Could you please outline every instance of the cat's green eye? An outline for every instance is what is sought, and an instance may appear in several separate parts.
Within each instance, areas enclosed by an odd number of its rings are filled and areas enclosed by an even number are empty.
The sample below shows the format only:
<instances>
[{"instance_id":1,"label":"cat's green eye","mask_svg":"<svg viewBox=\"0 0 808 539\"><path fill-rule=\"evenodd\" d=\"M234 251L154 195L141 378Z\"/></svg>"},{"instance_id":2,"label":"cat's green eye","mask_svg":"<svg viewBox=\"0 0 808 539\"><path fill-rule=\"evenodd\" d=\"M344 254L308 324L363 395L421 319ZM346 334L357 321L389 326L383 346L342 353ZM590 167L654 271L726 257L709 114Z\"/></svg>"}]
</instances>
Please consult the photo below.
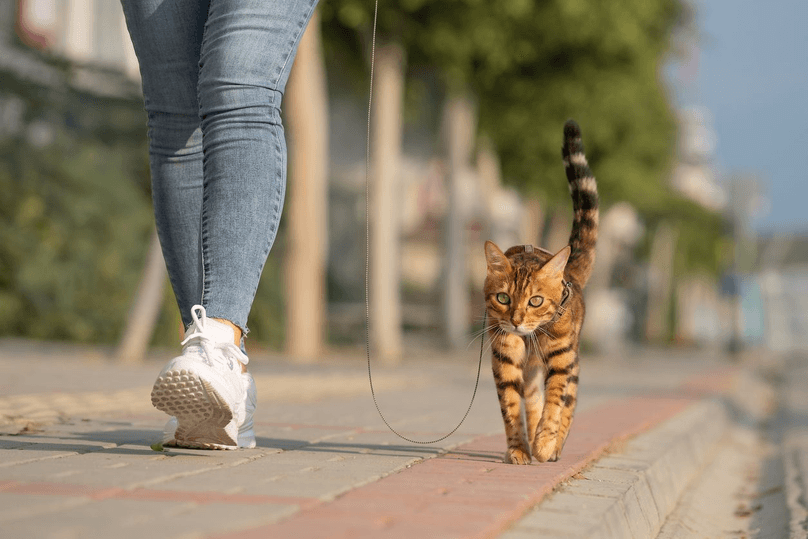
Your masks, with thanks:
<instances>
[{"instance_id":1,"label":"cat's green eye","mask_svg":"<svg viewBox=\"0 0 808 539\"><path fill-rule=\"evenodd\" d=\"M505 293L498 293L496 296L497 301L502 304L506 305L510 303L510 297Z\"/></svg>"},{"instance_id":2,"label":"cat's green eye","mask_svg":"<svg viewBox=\"0 0 808 539\"><path fill-rule=\"evenodd\" d=\"M544 298L541 296L534 296L530 298L529 303L530 306L535 308L541 306Z\"/></svg>"}]
</instances>

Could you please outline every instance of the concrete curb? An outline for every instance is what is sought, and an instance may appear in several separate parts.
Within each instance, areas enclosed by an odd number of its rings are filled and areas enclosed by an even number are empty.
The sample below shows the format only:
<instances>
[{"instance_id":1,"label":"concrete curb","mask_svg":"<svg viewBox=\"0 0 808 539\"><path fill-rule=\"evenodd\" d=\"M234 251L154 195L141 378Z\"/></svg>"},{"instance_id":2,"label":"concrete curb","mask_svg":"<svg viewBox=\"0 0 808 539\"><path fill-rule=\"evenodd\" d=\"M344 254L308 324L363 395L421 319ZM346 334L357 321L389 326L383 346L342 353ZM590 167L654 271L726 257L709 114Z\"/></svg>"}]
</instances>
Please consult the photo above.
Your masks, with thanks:
<instances>
[{"instance_id":1,"label":"concrete curb","mask_svg":"<svg viewBox=\"0 0 808 539\"><path fill-rule=\"evenodd\" d=\"M537 508L529 513L500 537L503 539L520 539L530 537L570 537L614 539L655 537L687 486L709 461L729 427L730 421L727 406L719 398L697 402L681 413L648 432L629 441L615 454L605 456L561 486Z\"/></svg>"},{"instance_id":2,"label":"concrete curb","mask_svg":"<svg viewBox=\"0 0 808 539\"><path fill-rule=\"evenodd\" d=\"M808 367L795 362L780 367L783 383L781 389L781 415L784 419L781 458L783 466L786 503L789 515L789 527L790 537L794 539L808 539L808 450L808 427L805 422L805 416L808 411L806 403L807 391L795 380L803 380ZM790 373L788 377L782 375L786 372Z\"/></svg>"}]
</instances>

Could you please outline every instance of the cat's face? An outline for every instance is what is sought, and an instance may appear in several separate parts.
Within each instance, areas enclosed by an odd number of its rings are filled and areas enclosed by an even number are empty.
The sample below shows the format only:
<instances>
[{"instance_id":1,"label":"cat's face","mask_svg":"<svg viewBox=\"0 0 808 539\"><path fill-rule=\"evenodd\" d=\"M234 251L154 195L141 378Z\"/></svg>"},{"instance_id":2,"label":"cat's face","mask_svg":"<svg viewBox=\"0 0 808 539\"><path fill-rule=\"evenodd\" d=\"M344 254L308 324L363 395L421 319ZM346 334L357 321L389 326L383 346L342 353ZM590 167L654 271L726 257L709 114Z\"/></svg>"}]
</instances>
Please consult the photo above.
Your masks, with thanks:
<instances>
[{"instance_id":1,"label":"cat's face","mask_svg":"<svg viewBox=\"0 0 808 539\"><path fill-rule=\"evenodd\" d=\"M505 332L521 336L527 336L535 332L539 326L551 320L561 300L564 288L563 279L563 272L570 253L570 248L566 247L548 260L544 257L520 252L508 258L493 242L486 242L485 248L488 271L484 288L488 314L491 319L489 323L495 324Z\"/></svg>"}]
</instances>

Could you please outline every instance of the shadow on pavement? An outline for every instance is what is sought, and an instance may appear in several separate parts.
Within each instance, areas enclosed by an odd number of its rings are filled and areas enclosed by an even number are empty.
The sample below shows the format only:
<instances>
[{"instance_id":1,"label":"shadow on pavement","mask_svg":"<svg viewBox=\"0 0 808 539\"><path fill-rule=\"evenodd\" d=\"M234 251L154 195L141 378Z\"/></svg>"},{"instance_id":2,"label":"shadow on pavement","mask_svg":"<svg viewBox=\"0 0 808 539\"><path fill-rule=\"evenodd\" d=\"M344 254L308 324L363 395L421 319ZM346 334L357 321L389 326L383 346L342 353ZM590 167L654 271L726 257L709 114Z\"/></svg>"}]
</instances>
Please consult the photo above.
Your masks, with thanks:
<instances>
[{"instance_id":1,"label":"shadow on pavement","mask_svg":"<svg viewBox=\"0 0 808 539\"><path fill-rule=\"evenodd\" d=\"M162 434L160 430L137 429L118 429L75 433L68 435L44 432L39 434L20 436L0 436L0 451L22 449L29 451L67 451L75 453L102 452L112 454L126 454L148 456L154 456L156 452L149 447L160 440ZM257 450L275 449L282 451L296 451L347 454L382 454L386 456L439 455L442 449L399 445L370 444L343 442L309 442L304 440L257 437ZM201 456L222 454L220 452L182 448L169 448L163 455L179 454L175 451ZM85 444L80 442L97 442L103 444L115 444L119 447L106 448L102 446ZM124 447L125 446L142 446L142 448Z\"/></svg>"}]
</instances>

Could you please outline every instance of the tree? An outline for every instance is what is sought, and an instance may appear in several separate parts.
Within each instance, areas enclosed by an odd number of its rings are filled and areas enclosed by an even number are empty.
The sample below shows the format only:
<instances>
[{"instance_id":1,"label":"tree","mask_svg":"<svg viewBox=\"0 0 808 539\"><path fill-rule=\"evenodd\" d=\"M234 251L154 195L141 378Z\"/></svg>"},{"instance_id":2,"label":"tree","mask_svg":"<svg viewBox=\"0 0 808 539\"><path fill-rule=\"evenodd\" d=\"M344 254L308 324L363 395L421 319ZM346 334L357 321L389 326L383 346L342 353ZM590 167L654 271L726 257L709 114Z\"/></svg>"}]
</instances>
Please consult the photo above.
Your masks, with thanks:
<instances>
[{"instance_id":1,"label":"tree","mask_svg":"<svg viewBox=\"0 0 808 539\"><path fill-rule=\"evenodd\" d=\"M286 349L291 356L304 360L313 360L322 354L325 334L325 267L327 255L328 147L328 103L324 62L321 49L319 12L315 12L300 43L296 60L288 85L286 105L290 139L290 198L288 207L289 233L285 264L285 280L288 292L286 304Z\"/></svg>"},{"instance_id":2,"label":"tree","mask_svg":"<svg viewBox=\"0 0 808 539\"><path fill-rule=\"evenodd\" d=\"M589 161L597 174L604 208L617 201L630 202L653 230L662 220L676 224L687 255L676 259L699 265L705 262L692 254L710 252L706 265L717 266L716 248L720 235L720 219L671 191L666 179L675 148L676 122L660 77L660 67L668 52L673 31L690 16L683 0L615 0L611 2L585 2L581 0L547 0L536 2L521 0L400 0L381 4L378 21L381 39L399 42L407 52L409 80L416 73L433 72L442 82L442 91L450 98L472 94L479 110L478 131L489 137L502 162L504 182L515 186L524 194L569 213L569 201L560 161L561 127L568 118L575 118L583 128ZM325 31L331 57L355 73L362 73L368 55L374 0L334 0L324 9ZM700 236L681 232L694 226L711 230ZM363 59L358 65L344 60L351 58Z\"/></svg>"},{"instance_id":3,"label":"tree","mask_svg":"<svg viewBox=\"0 0 808 539\"><path fill-rule=\"evenodd\" d=\"M375 56L376 79L372 97L373 108L370 122L371 139L370 150L369 206L367 218L371 224L368 240L369 287L368 310L368 334L371 346L383 361L394 362L400 359L402 352L401 302L399 277L400 235L400 222L398 197L400 192L400 173L406 52L396 35L382 30L377 49L371 52ZM350 45L357 46L362 34L353 33L354 41L343 43L342 51L349 51L348 56L357 59L367 57ZM352 21L348 18L355 32L369 20L361 18ZM357 7L348 3L334 7L343 14ZM334 13L326 9L326 17L333 21ZM348 69L358 70L358 64L351 62Z\"/></svg>"},{"instance_id":4,"label":"tree","mask_svg":"<svg viewBox=\"0 0 808 539\"><path fill-rule=\"evenodd\" d=\"M0 109L4 118L0 134L0 204L0 334L92 342L112 342L119 336L139 273L152 225L147 178L146 139L142 105L136 85L115 71L75 65L20 46L0 31L0 53L6 61L0 71Z\"/></svg>"},{"instance_id":5,"label":"tree","mask_svg":"<svg viewBox=\"0 0 808 539\"><path fill-rule=\"evenodd\" d=\"M596 167L604 201L628 200L643 212L667 203L669 192L663 181L673 150L676 127L658 71L669 47L672 32L689 14L680 0L615 0L611 2L501 0L495 3L478 0L401 0L380 5L379 31L382 36L393 36L406 48L410 72L433 68L444 83L447 93L473 92L480 109L479 130L490 136L502 160L505 180L527 193L537 193L549 201L566 200L566 183L552 180L560 177L559 153L561 125L571 116L577 119L585 132L589 159ZM325 31L331 46L361 56L368 41L373 0L338 0L330 3L323 17L329 21Z\"/></svg>"},{"instance_id":6,"label":"tree","mask_svg":"<svg viewBox=\"0 0 808 539\"><path fill-rule=\"evenodd\" d=\"M388 42L377 48L377 79L373 94L375 104L371 118L371 175L369 219L372 225L369 244L370 278L370 343L384 362L394 362L400 359L402 352L401 304L399 284L400 245L400 175L405 56L401 46L394 42Z\"/></svg>"},{"instance_id":7,"label":"tree","mask_svg":"<svg viewBox=\"0 0 808 539\"><path fill-rule=\"evenodd\" d=\"M153 337L154 329L159 317L165 293L165 286L167 274L164 260L158 236L155 228L152 234L139 285L131 306L124 331L115 354L116 358L120 361L129 362L137 362L142 360Z\"/></svg>"}]
</instances>

